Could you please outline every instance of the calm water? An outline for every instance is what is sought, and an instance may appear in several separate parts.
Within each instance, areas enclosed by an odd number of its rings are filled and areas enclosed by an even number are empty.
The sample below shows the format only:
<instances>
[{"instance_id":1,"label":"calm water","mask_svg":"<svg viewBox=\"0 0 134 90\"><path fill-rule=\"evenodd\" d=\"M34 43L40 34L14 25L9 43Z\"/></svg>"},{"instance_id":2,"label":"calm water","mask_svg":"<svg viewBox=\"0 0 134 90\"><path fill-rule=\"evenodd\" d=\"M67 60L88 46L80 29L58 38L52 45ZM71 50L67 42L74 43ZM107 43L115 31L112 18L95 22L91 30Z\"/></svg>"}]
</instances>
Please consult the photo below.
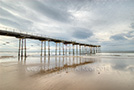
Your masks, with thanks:
<instances>
[{"instance_id":1,"label":"calm water","mask_svg":"<svg viewBox=\"0 0 134 90\"><path fill-rule=\"evenodd\" d=\"M16 52L3 52L1 53L0 54L0 90L134 90L134 53L101 53L94 55L73 56L58 56L44 57L40 58L39 53L33 53L29 54L30 56L26 58L26 60L23 58L19 60L18 60Z\"/></svg>"}]
</instances>

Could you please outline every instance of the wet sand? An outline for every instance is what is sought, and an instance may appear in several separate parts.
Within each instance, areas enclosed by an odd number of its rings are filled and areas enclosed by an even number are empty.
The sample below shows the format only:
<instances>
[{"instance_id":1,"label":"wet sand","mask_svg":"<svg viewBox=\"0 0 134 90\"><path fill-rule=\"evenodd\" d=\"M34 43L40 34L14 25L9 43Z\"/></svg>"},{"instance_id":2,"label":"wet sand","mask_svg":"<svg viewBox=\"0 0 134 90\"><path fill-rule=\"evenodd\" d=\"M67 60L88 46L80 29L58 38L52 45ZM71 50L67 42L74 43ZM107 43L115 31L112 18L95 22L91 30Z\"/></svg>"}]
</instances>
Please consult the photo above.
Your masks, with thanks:
<instances>
[{"instance_id":1,"label":"wet sand","mask_svg":"<svg viewBox=\"0 0 134 90\"><path fill-rule=\"evenodd\" d=\"M9 58L4 59L2 57L0 60L0 90L134 90L134 57L125 57L116 55L114 56L100 56L102 55L94 56L95 55L90 56L86 55L88 56L61 56L41 57L43 58L37 57L29 57L25 60L23 59L18 61L17 58L10 58L11 59L7 63L6 59L9 59Z\"/></svg>"}]
</instances>

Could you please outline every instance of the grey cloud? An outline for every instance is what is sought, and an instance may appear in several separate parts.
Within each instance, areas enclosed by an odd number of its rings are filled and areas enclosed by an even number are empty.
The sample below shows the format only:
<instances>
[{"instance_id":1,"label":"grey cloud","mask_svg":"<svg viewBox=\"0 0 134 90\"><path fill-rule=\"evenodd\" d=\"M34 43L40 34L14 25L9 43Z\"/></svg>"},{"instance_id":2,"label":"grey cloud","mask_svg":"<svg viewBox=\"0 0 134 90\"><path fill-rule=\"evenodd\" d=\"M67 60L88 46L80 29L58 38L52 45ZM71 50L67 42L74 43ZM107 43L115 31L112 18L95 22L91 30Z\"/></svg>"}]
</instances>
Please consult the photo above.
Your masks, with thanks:
<instances>
[{"instance_id":1,"label":"grey cloud","mask_svg":"<svg viewBox=\"0 0 134 90\"><path fill-rule=\"evenodd\" d=\"M127 40L121 41L123 40L117 41L119 40L115 40L113 41L105 41L101 43L103 46L123 46L130 45L134 45L133 40Z\"/></svg>"},{"instance_id":2,"label":"grey cloud","mask_svg":"<svg viewBox=\"0 0 134 90\"><path fill-rule=\"evenodd\" d=\"M33 23L32 22L23 18L24 17L19 17L14 15L6 10L2 8L0 8L0 16L8 18L12 20L14 20L20 23L21 22L22 23L23 22L27 24L25 25L29 24Z\"/></svg>"},{"instance_id":3,"label":"grey cloud","mask_svg":"<svg viewBox=\"0 0 134 90\"><path fill-rule=\"evenodd\" d=\"M128 40L124 37L130 38L133 38L134 36L130 34L133 33L134 33L133 29L132 31L129 31L126 33L117 34L110 37L110 39L115 40Z\"/></svg>"},{"instance_id":4,"label":"grey cloud","mask_svg":"<svg viewBox=\"0 0 134 90\"><path fill-rule=\"evenodd\" d=\"M18 13L23 14L27 12L24 8L24 6L22 6L20 1L17 1L15 0L11 2L10 1L8 2L4 0L1 0L0 3L1 7L3 7L9 10L11 10Z\"/></svg>"},{"instance_id":5,"label":"grey cloud","mask_svg":"<svg viewBox=\"0 0 134 90\"><path fill-rule=\"evenodd\" d=\"M16 28L20 28L20 24L17 23L13 21L7 19L1 18L0 17L0 22L1 24L10 26Z\"/></svg>"},{"instance_id":6,"label":"grey cloud","mask_svg":"<svg viewBox=\"0 0 134 90\"><path fill-rule=\"evenodd\" d=\"M74 28L74 31L72 36L79 39L85 39L90 37L94 34L89 30L84 28Z\"/></svg>"},{"instance_id":7,"label":"grey cloud","mask_svg":"<svg viewBox=\"0 0 134 90\"><path fill-rule=\"evenodd\" d=\"M132 34L133 32L134 34L134 23L132 23L131 22L130 27L132 30L127 32L128 33L124 34L126 37L130 38L134 37Z\"/></svg>"},{"instance_id":8,"label":"grey cloud","mask_svg":"<svg viewBox=\"0 0 134 90\"><path fill-rule=\"evenodd\" d=\"M9 18L15 18L12 14L2 8L0 8L0 16L6 17Z\"/></svg>"},{"instance_id":9,"label":"grey cloud","mask_svg":"<svg viewBox=\"0 0 134 90\"><path fill-rule=\"evenodd\" d=\"M127 43L122 43L118 41L119 42L115 41L110 42L112 41L105 41L100 43L102 44L100 45L105 46L113 46L111 47L115 46L119 46L124 45Z\"/></svg>"},{"instance_id":10,"label":"grey cloud","mask_svg":"<svg viewBox=\"0 0 134 90\"><path fill-rule=\"evenodd\" d=\"M112 36L111 35L110 39L115 40L127 40L126 37L125 39L123 34L117 34Z\"/></svg>"},{"instance_id":11,"label":"grey cloud","mask_svg":"<svg viewBox=\"0 0 134 90\"><path fill-rule=\"evenodd\" d=\"M134 33L134 31L129 31L125 36L129 38L130 38L134 37L134 36L130 34L133 33Z\"/></svg>"},{"instance_id":12,"label":"grey cloud","mask_svg":"<svg viewBox=\"0 0 134 90\"><path fill-rule=\"evenodd\" d=\"M66 11L60 9L55 7L50 6L46 4L45 4L38 0L33 0L35 1L31 1L27 2L28 7L32 8L33 9L39 13L40 13L49 18L57 21L64 22L70 22L72 15Z\"/></svg>"},{"instance_id":13,"label":"grey cloud","mask_svg":"<svg viewBox=\"0 0 134 90\"><path fill-rule=\"evenodd\" d=\"M28 31L27 30L30 26L31 28L32 22L28 20L21 17L16 16L6 10L2 8L0 8L0 10L1 22L0 23L3 23L5 25L12 25L12 27L20 29L23 29L24 31ZM2 20L2 18L3 18L3 19ZM4 20L5 20L5 21L4 22ZM8 23L8 21L9 21L9 22Z\"/></svg>"},{"instance_id":14,"label":"grey cloud","mask_svg":"<svg viewBox=\"0 0 134 90\"><path fill-rule=\"evenodd\" d=\"M22 2L22 0L18 1L15 0L11 2L1 1L0 2L0 6L5 8L6 9L10 11L18 14L19 16L27 18L30 20L42 23L47 23L43 21L45 20L42 20L42 18L38 18L37 15L37 14L39 14L30 9L26 8L26 7Z\"/></svg>"},{"instance_id":15,"label":"grey cloud","mask_svg":"<svg viewBox=\"0 0 134 90\"><path fill-rule=\"evenodd\" d=\"M134 29L134 23L131 23L131 28Z\"/></svg>"}]
</instances>

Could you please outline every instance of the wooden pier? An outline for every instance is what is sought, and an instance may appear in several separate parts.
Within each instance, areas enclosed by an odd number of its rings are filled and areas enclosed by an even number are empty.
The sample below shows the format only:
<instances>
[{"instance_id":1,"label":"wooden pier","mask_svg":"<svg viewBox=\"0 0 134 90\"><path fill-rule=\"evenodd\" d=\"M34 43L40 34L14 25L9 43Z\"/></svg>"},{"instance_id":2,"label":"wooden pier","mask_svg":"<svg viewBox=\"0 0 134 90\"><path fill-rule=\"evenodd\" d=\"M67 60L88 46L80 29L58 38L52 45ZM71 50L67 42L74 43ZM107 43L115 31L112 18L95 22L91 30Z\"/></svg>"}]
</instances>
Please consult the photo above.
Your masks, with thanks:
<instances>
[{"instance_id":1,"label":"wooden pier","mask_svg":"<svg viewBox=\"0 0 134 90\"><path fill-rule=\"evenodd\" d=\"M46 56L47 54L47 48L48 50L48 56L50 56L51 55L50 50L50 42L54 42L56 43L55 50L55 55L58 55L57 52L58 48L59 50L59 55L69 55L67 54L77 55L90 54L94 54L100 52L100 47L101 47L100 45L96 45L81 43L73 41L62 40L58 39L51 38L40 36L35 35L27 34L16 32L8 31L0 29L0 35L7 36L15 37L18 38L19 42L18 53L18 57L27 57L26 46L26 39L30 39L39 40L41 43L41 51L40 55L43 56ZM49 43L48 44L48 45L45 44ZM48 46L48 48L45 47ZM59 44L59 49L58 47ZM72 44L72 48L71 46ZM44 51L44 55L43 54ZM68 50L70 51L67 51ZM68 52L70 53L67 53Z\"/></svg>"}]
</instances>

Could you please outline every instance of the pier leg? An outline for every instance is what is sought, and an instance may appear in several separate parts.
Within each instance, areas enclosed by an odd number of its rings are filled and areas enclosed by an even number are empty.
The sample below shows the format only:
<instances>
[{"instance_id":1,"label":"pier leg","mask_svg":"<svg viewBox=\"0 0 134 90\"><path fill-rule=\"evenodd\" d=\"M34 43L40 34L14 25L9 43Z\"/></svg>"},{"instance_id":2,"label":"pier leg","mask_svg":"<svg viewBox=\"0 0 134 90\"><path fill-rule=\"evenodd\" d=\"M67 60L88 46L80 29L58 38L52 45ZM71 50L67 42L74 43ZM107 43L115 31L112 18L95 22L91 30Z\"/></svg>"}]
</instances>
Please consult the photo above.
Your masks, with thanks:
<instances>
[{"instance_id":1,"label":"pier leg","mask_svg":"<svg viewBox=\"0 0 134 90\"><path fill-rule=\"evenodd\" d=\"M63 44L63 56L64 54L64 42Z\"/></svg>"},{"instance_id":2,"label":"pier leg","mask_svg":"<svg viewBox=\"0 0 134 90\"><path fill-rule=\"evenodd\" d=\"M25 59L27 57L26 52L26 38L25 41Z\"/></svg>"},{"instance_id":3,"label":"pier leg","mask_svg":"<svg viewBox=\"0 0 134 90\"><path fill-rule=\"evenodd\" d=\"M67 55L67 43L66 45L66 57Z\"/></svg>"},{"instance_id":4,"label":"pier leg","mask_svg":"<svg viewBox=\"0 0 134 90\"><path fill-rule=\"evenodd\" d=\"M87 55L87 47L85 45L85 52Z\"/></svg>"},{"instance_id":5,"label":"pier leg","mask_svg":"<svg viewBox=\"0 0 134 90\"><path fill-rule=\"evenodd\" d=\"M46 41L44 41L44 58L46 55Z\"/></svg>"},{"instance_id":6,"label":"pier leg","mask_svg":"<svg viewBox=\"0 0 134 90\"><path fill-rule=\"evenodd\" d=\"M42 53L43 47L43 41L41 41L41 52L40 56L42 57Z\"/></svg>"},{"instance_id":7,"label":"pier leg","mask_svg":"<svg viewBox=\"0 0 134 90\"><path fill-rule=\"evenodd\" d=\"M95 51L96 48L94 46L94 54L96 54L96 49Z\"/></svg>"},{"instance_id":8,"label":"pier leg","mask_svg":"<svg viewBox=\"0 0 134 90\"><path fill-rule=\"evenodd\" d=\"M81 45L79 45L79 55L81 55Z\"/></svg>"},{"instance_id":9,"label":"pier leg","mask_svg":"<svg viewBox=\"0 0 134 90\"><path fill-rule=\"evenodd\" d=\"M74 52L74 43L73 46L73 57L75 53Z\"/></svg>"},{"instance_id":10,"label":"pier leg","mask_svg":"<svg viewBox=\"0 0 134 90\"><path fill-rule=\"evenodd\" d=\"M20 53L21 47L21 38L19 38L19 46L18 53L18 57L20 57Z\"/></svg>"},{"instance_id":11,"label":"pier leg","mask_svg":"<svg viewBox=\"0 0 134 90\"><path fill-rule=\"evenodd\" d=\"M61 50L60 44L59 42L59 55L61 55L61 51L60 48Z\"/></svg>"},{"instance_id":12,"label":"pier leg","mask_svg":"<svg viewBox=\"0 0 134 90\"><path fill-rule=\"evenodd\" d=\"M94 52L94 50L92 46L92 55Z\"/></svg>"},{"instance_id":13,"label":"pier leg","mask_svg":"<svg viewBox=\"0 0 134 90\"><path fill-rule=\"evenodd\" d=\"M50 56L50 42L48 40L48 56Z\"/></svg>"},{"instance_id":14,"label":"pier leg","mask_svg":"<svg viewBox=\"0 0 134 90\"><path fill-rule=\"evenodd\" d=\"M78 55L78 45L76 45L76 55Z\"/></svg>"},{"instance_id":15,"label":"pier leg","mask_svg":"<svg viewBox=\"0 0 134 90\"><path fill-rule=\"evenodd\" d=\"M84 45L82 48L82 54L84 54Z\"/></svg>"},{"instance_id":16,"label":"pier leg","mask_svg":"<svg viewBox=\"0 0 134 90\"><path fill-rule=\"evenodd\" d=\"M22 44L21 49L21 57L23 57L23 40L22 38L22 42L21 46Z\"/></svg>"},{"instance_id":17,"label":"pier leg","mask_svg":"<svg viewBox=\"0 0 134 90\"><path fill-rule=\"evenodd\" d=\"M93 54L95 54L95 50L93 46Z\"/></svg>"},{"instance_id":18,"label":"pier leg","mask_svg":"<svg viewBox=\"0 0 134 90\"><path fill-rule=\"evenodd\" d=\"M79 45L77 45L77 55L79 55Z\"/></svg>"},{"instance_id":19,"label":"pier leg","mask_svg":"<svg viewBox=\"0 0 134 90\"><path fill-rule=\"evenodd\" d=\"M85 46L83 47L84 49L84 54L87 54L85 53L86 49L85 51Z\"/></svg>"},{"instance_id":20,"label":"pier leg","mask_svg":"<svg viewBox=\"0 0 134 90\"><path fill-rule=\"evenodd\" d=\"M92 54L92 47L90 47L90 54Z\"/></svg>"},{"instance_id":21,"label":"pier leg","mask_svg":"<svg viewBox=\"0 0 134 90\"><path fill-rule=\"evenodd\" d=\"M94 47L94 54L96 54L96 47Z\"/></svg>"},{"instance_id":22,"label":"pier leg","mask_svg":"<svg viewBox=\"0 0 134 90\"><path fill-rule=\"evenodd\" d=\"M71 47L69 43L69 56L71 53Z\"/></svg>"},{"instance_id":23,"label":"pier leg","mask_svg":"<svg viewBox=\"0 0 134 90\"><path fill-rule=\"evenodd\" d=\"M55 53L56 56L57 54L57 43L56 41Z\"/></svg>"},{"instance_id":24,"label":"pier leg","mask_svg":"<svg viewBox=\"0 0 134 90\"><path fill-rule=\"evenodd\" d=\"M88 47L88 54L90 54L90 47Z\"/></svg>"},{"instance_id":25,"label":"pier leg","mask_svg":"<svg viewBox=\"0 0 134 90\"><path fill-rule=\"evenodd\" d=\"M98 53L98 47L96 47L96 53Z\"/></svg>"},{"instance_id":26,"label":"pier leg","mask_svg":"<svg viewBox=\"0 0 134 90\"><path fill-rule=\"evenodd\" d=\"M75 55L77 55L77 45L75 45Z\"/></svg>"},{"instance_id":27,"label":"pier leg","mask_svg":"<svg viewBox=\"0 0 134 90\"><path fill-rule=\"evenodd\" d=\"M75 53L76 51L76 57L77 55L77 51L78 49L76 44L76 49Z\"/></svg>"},{"instance_id":28,"label":"pier leg","mask_svg":"<svg viewBox=\"0 0 134 90\"><path fill-rule=\"evenodd\" d=\"M94 54L96 54L96 47L94 47Z\"/></svg>"},{"instance_id":29,"label":"pier leg","mask_svg":"<svg viewBox=\"0 0 134 90\"><path fill-rule=\"evenodd\" d=\"M88 48L86 46L86 52L88 55Z\"/></svg>"}]
</instances>

